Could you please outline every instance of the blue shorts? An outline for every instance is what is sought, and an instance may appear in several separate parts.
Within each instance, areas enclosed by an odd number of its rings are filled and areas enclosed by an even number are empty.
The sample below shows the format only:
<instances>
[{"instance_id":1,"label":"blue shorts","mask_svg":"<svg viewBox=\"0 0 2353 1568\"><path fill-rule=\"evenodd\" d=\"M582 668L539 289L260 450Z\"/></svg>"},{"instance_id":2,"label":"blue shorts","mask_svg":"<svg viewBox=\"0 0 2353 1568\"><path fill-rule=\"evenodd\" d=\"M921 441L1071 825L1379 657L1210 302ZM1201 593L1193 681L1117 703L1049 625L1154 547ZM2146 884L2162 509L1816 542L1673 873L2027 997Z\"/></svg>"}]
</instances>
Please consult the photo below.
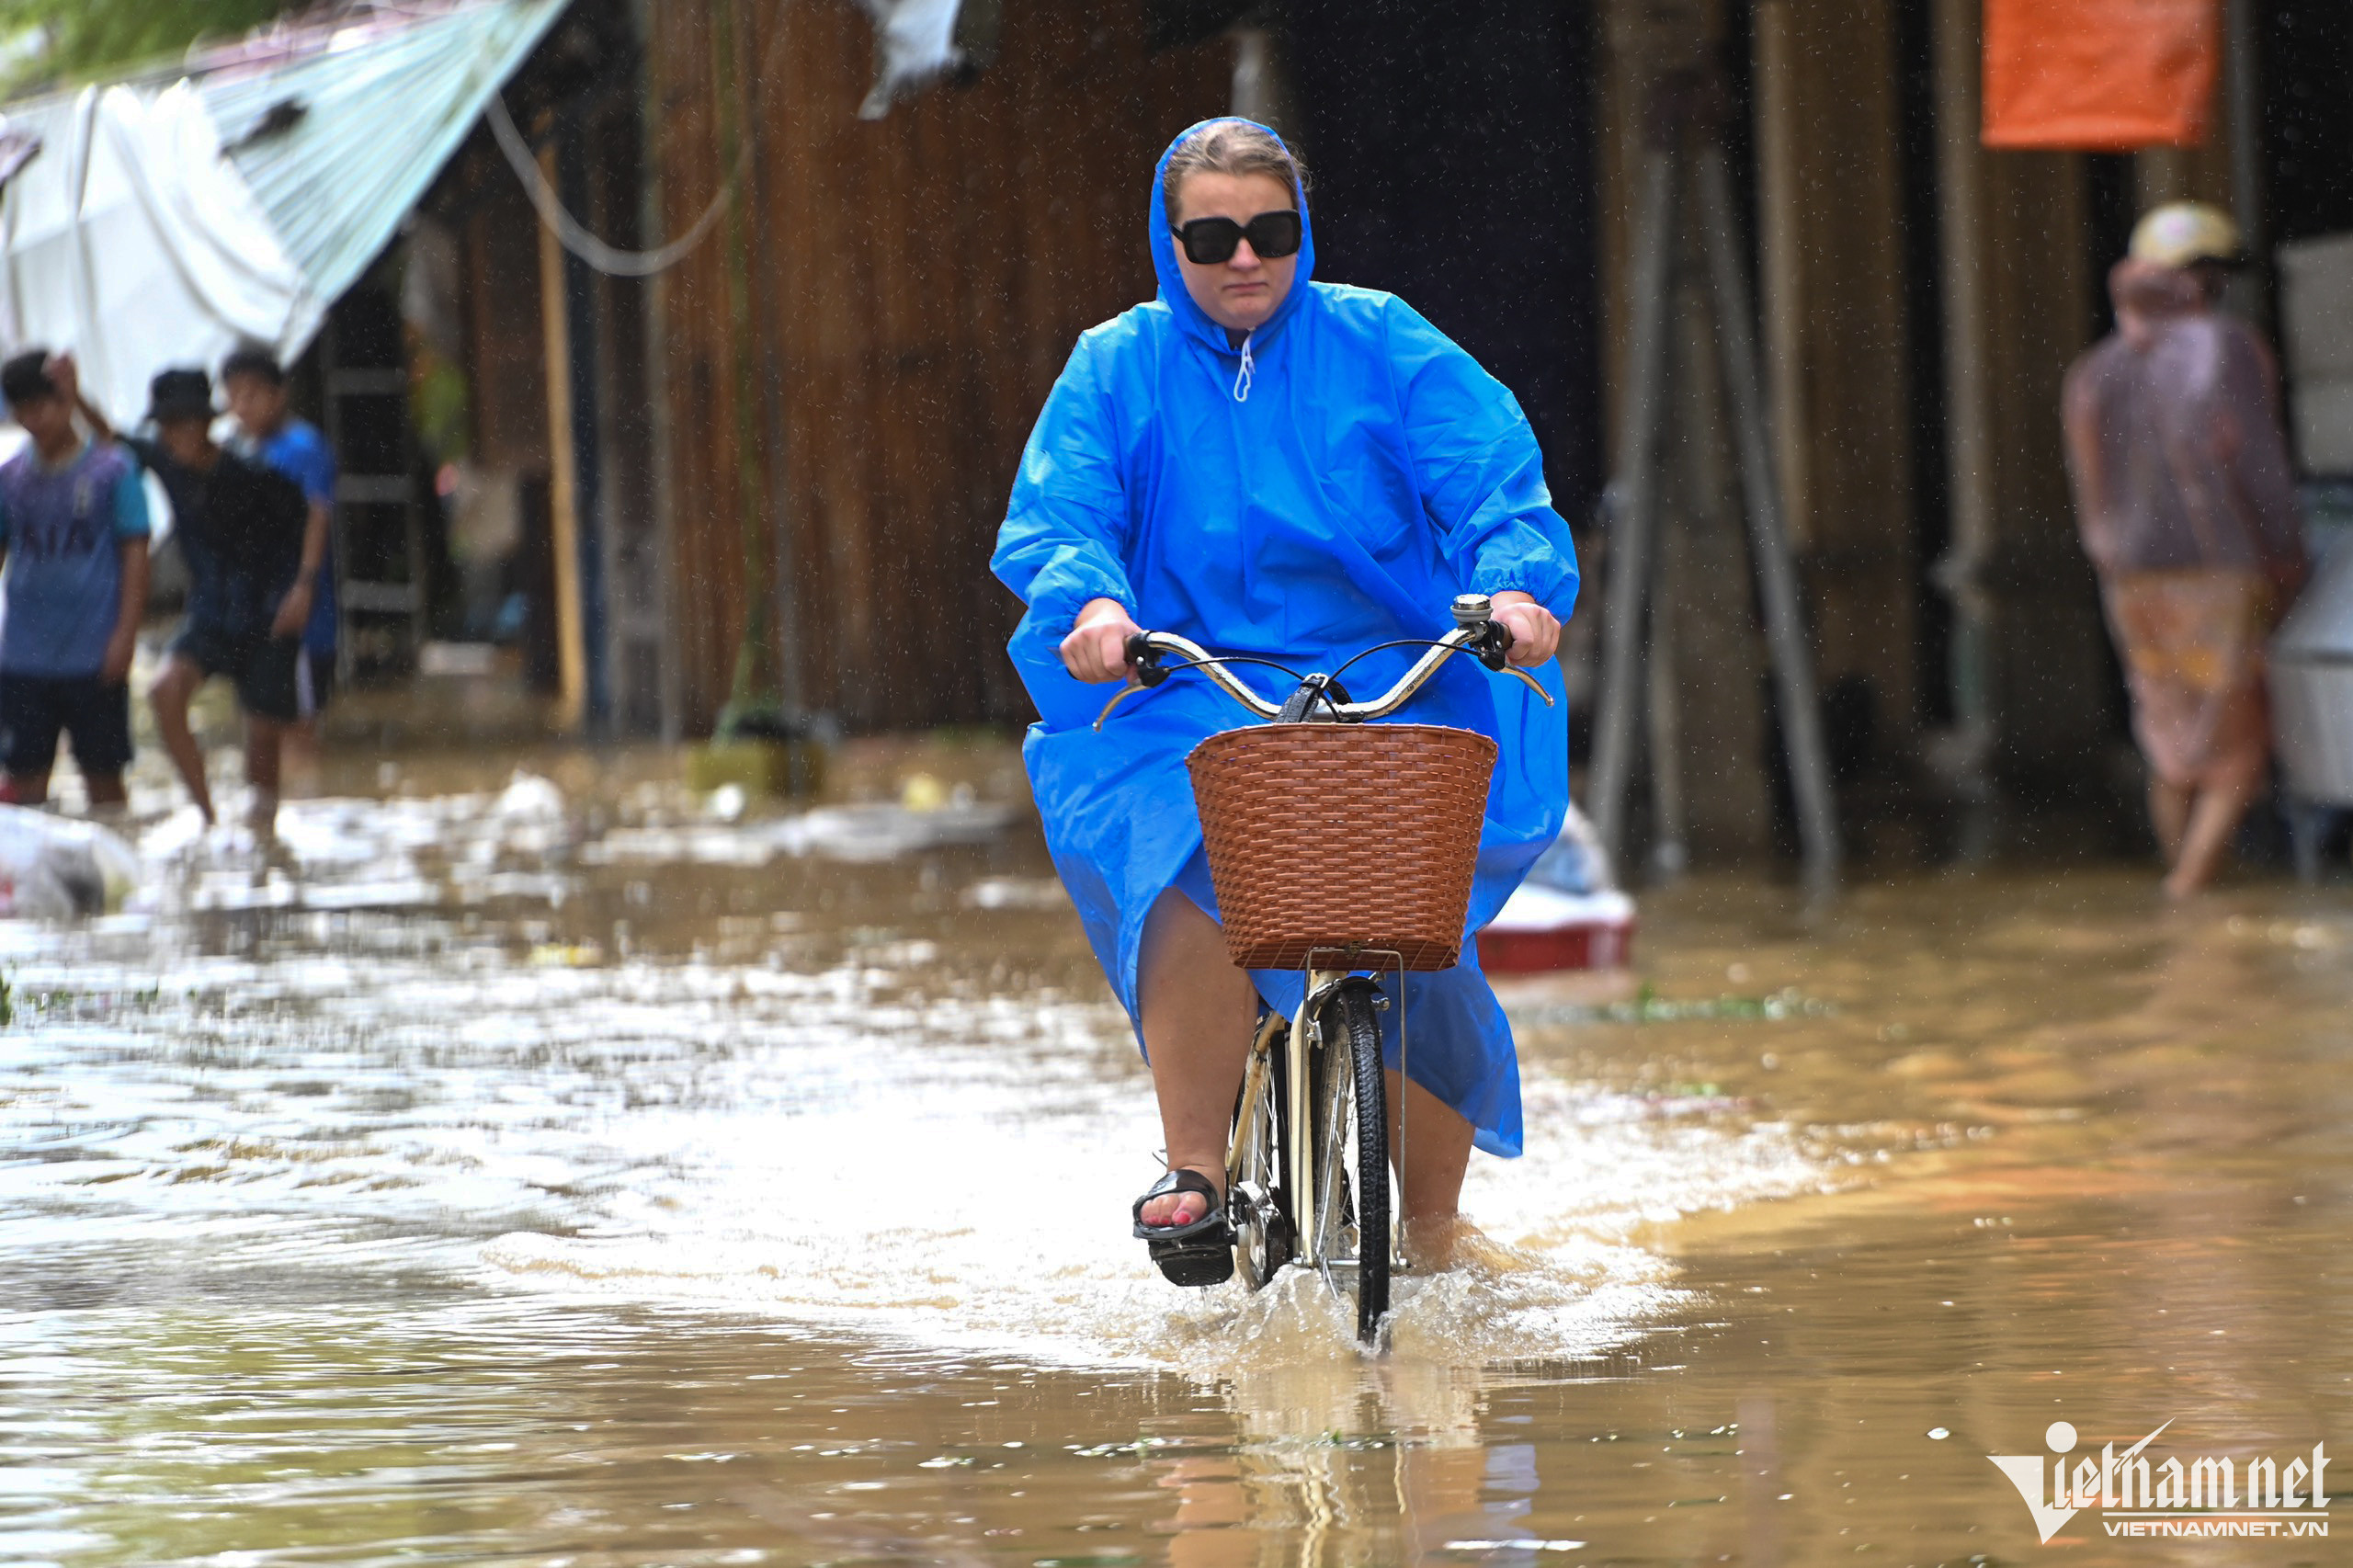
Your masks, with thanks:
<instances>
[{"instance_id":1,"label":"blue shorts","mask_svg":"<svg viewBox=\"0 0 2353 1568\"><path fill-rule=\"evenodd\" d=\"M0 767L15 778L45 776L52 769L61 733L69 734L75 763L85 776L119 776L133 756L127 683L104 684L97 676L60 677L0 673Z\"/></svg>"}]
</instances>

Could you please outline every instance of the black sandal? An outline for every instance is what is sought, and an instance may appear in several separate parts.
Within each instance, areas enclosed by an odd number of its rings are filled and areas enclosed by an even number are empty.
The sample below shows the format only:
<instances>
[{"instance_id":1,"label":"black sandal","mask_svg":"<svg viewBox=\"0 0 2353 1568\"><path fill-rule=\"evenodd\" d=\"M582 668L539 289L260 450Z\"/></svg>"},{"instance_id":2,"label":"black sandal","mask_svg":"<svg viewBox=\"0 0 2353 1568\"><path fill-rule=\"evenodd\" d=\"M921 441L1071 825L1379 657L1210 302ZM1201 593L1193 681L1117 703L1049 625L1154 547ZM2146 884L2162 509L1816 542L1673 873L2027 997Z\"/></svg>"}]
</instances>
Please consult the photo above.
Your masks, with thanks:
<instances>
[{"instance_id":1,"label":"black sandal","mask_svg":"<svg viewBox=\"0 0 2353 1568\"><path fill-rule=\"evenodd\" d=\"M1133 1236L1147 1241L1150 1256L1168 1280L1182 1287L1207 1287L1225 1282L1233 1274L1233 1236L1217 1187L1198 1171L1182 1167L1171 1170L1133 1204ZM1210 1199L1209 1211L1196 1221L1176 1226L1147 1226L1141 1219L1141 1209L1152 1199L1179 1193L1197 1193Z\"/></svg>"}]
</instances>

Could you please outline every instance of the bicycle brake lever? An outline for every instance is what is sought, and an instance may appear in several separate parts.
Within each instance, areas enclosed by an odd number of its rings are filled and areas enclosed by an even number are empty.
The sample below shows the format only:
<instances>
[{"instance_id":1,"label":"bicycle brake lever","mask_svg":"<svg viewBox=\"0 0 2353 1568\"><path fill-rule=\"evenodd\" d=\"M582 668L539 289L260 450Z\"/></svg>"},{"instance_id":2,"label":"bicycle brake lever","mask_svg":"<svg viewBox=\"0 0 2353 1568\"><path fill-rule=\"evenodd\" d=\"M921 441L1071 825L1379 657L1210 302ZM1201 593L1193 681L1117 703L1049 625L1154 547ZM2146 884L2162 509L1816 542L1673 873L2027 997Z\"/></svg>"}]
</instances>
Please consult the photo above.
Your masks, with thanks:
<instances>
[{"instance_id":1,"label":"bicycle brake lever","mask_svg":"<svg viewBox=\"0 0 2353 1568\"><path fill-rule=\"evenodd\" d=\"M1518 677L1540 698L1548 709L1555 706L1554 700L1540 682L1525 671L1515 666L1506 666L1504 672Z\"/></svg>"},{"instance_id":2,"label":"bicycle brake lever","mask_svg":"<svg viewBox=\"0 0 2353 1568\"><path fill-rule=\"evenodd\" d=\"M1113 710L1122 701L1144 689L1143 685L1132 684L1123 687L1102 709L1093 725L1094 732L1099 733ZM1162 670L1160 674L1165 680L1167 671Z\"/></svg>"},{"instance_id":3,"label":"bicycle brake lever","mask_svg":"<svg viewBox=\"0 0 2353 1568\"><path fill-rule=\"evenodd\" d=\"M1493 672L1511 675L1522 681L1542 699L1548 709L1555 706L1554 700L1539 681L1521 669L1507 663L1507 654L1516 641L1508 627L1499 621L1491 620L1484 626L1483 637L1473 648L1482 663Z\"/></svg>"}]
</instances>

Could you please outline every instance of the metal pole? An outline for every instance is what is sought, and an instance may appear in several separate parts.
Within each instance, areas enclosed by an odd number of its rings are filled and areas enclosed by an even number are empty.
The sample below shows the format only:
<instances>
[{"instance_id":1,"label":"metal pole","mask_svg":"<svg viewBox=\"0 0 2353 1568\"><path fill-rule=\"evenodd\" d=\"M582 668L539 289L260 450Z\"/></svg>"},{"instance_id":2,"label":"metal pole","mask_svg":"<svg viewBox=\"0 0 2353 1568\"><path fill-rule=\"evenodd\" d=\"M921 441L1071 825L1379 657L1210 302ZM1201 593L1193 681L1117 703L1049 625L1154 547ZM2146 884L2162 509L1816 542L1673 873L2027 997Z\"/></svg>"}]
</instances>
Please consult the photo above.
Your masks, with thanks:
<instances>
[{"instance_id":1,"label":"metal pole","mask_svg":"<svg viewBox=\"0 0 2353 1568\"><path fill-rule=\"evenodd\" d=\"M1655 456L1666 381L1666 309L1678 159L1670 142L1646 150L1634 261L1628 392L1616 457L1615 486L1620 501L1612 517L1607 627L1593 767L1587 788L1587 811L1605 849L1622 865L1623 799L1631 767L1639 671L1643 658L1643 624L1656 493Z\"/></svg>"},{"instance_id":2,"label":"metal pole","mask_svg":"<svg viewBox=\"0 0 2353 1568\"><path fill-rule=\"evenodd\" d=\"M1836 895L1841 858L1836 814L1815 683L1769 450L1747 284L1743 268L1726 158L1720 145L1709 144L1698 152L1699 194L1726 389L1734 426L1756 573L1773 659L1784 746L1796 801L1808 893L1817 903Z\"/></svg>"}]
</instances>

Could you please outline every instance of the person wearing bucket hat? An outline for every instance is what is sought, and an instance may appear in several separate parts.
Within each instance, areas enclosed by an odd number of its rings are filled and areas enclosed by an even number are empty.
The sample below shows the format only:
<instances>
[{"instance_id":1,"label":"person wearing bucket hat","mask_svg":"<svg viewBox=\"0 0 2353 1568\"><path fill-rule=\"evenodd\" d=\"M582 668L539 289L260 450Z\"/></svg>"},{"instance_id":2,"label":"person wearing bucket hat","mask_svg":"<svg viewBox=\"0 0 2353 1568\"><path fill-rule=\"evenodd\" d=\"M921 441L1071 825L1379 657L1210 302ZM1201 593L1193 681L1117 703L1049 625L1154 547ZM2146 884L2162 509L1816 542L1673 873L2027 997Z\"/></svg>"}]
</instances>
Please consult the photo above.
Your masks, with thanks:
<instances>
[{"instance_id":1,"label":"person wearing bucket hat","mask_svg":"<svg viewBox=\"0 0 2353 1568\"><path fill-rule=\"evenodd\" d=\"M1236 971L1225 955L1186 757L1236 714L1204 683L1170 680L1137 696L1098 733L1099 683L1125 678L1124 639L1139 627L1180 633L1213 649L1324 670L1376 642L1444 635L1455 594L1485 593L1556 706L1459 662L1443 669L1398 719L1479 731L1499 743L1466 929L1485 925L1561 827L1567 798L1566 706L1552 656L1579 581L1567 528L1551 504L1533 433L1510 392L1394 295L1315 280L1313 233L1299 161L1270 129L1230 117L1190 127L1164 153L1147 194L1145 237L1159 282L1157 297L1083 335L1039 417L1017 472L992 568L1028 607L1008 650L1040 712L1023 750L1051 851L1108 979L1135 1027L1154 1076L1169 1175L1134 1205L1134 1222L1165 1277L1179 1284L1212 1285L1232 1273L1222 1188L1229 1122L1257 1006L1295 1010L1303 988L1299 971ZM1427 1261L1446 1256L1470 1151L1518 1155L1523 1132L1511 1030L1468 945L1457 968L1409 976L1412 1083L1391 1082L1413 1132L1400 1161L1402 1212ZM1358 663L1362 688L1380 690L1412 661L1401 648Z\"/></svg>"},{"instance_id":2,"label":"person wearing bucket hat","mask_svg":"<svg viewBox=\"0 0 2353 1568\"><path fill-rule=\"evenodd\" d=\"M150 688L150 699L165 745L208 827L216 820L202 756L188 720L190 704L202 683L217 674L232 679L245 722L246 778L253 792L246 818L258 837L274 832L283 729L297 719L297 665L301 630L310 611L305 573L309 507L300 486L270 469L223 449L211 437L216 411L210 377L200 368L172 368L151 381L148 417L153 435L123 437L122 444L159 480L169 501L190 581L185 624L169 646L165 666ZM109 436L103 415L74 391L86 421Z\"/></svg>"},{"instance_id":3,"label":"person wearing bucket hat","mask_svg":"<svg viewBox=\"0 0 2353 1568\"><path fill-rule=\"evenodd\" d=\"M2128 243L2128 255L2135 260L2167 267L2185 268L2202 264L2234 268L2245 260L2238 227L2230 215L2208 204L2182 200L2154 207L2137 222Z\"/></svg>"},{"instance_id":4,"label":"person wearing bucket hat","mask_svg":"<svg viewBox=\"0 0 2353 1568\"><path fill-rule=\"evenodd\" d=\"M2118 328L2071 367L2063 388L2063 424L2079 534L2098 575L2106 618L2126 675L2135 739L2148 765L2148 810L2168 869L2163 889L2175 899L2198 892L2213 877L2242 817L2264 787L2270 744L2263 653L2269 629L2299 587L2305 569L2292 468L2279 414L2276 365L2252 326L2216 307L2227 268L2242 260L2237 229L2222 212L2190 202L2155 208L2141 221L2109 281Z\"/></svg>"},{"instance_id":5,"label":"person wearing bucket hat","mask_svg":"<svg viewBox=\"0 0 2353 1568\"><path fill-rule=\"evenodd\" d=\"M209 425L215 414L210 379L201 368L180 368L163 370L150 383L150 404L146 416L147 422L160 429L197 423Z\"/></svg>"}]
</instances>

